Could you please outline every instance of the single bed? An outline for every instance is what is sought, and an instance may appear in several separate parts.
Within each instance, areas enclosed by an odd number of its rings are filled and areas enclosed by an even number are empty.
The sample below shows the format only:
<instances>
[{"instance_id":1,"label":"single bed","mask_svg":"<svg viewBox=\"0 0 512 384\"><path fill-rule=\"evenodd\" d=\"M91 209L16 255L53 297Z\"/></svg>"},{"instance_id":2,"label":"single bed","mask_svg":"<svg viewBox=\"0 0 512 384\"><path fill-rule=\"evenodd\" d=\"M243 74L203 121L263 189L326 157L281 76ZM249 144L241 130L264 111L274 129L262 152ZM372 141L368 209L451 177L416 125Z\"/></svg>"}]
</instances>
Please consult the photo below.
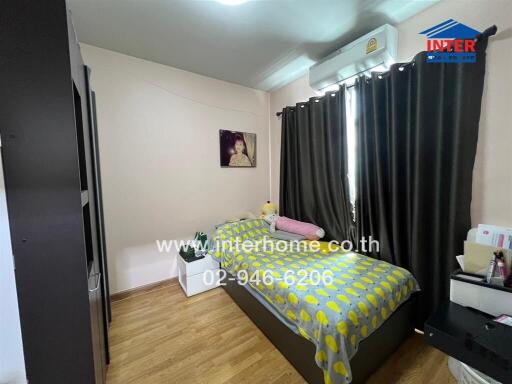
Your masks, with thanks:
<instances>
[{"instance_id":1,"label":"single bed","mask_svg":"<svg viewBox=\"0 0 512 384\"><path fill-rule=\"evenodd\" d=\"M226 249L217 244L231 240L257 242L268 236L268 227L262 219L224 225L218 229L214 238L214 255L220 261L225 274L223 281L225 290L310 384L331 383L363 383L410 334L413 330L414 294L419 289L415 280L406 270L350 252L337 252L325 253L308 250L291 251ZM328 271L333 275L334 281L313 281L309 278L303 281L283 279L283 275L300 271ZM247 281L247 276L262 275L267 272L267 279Z\"/></svg>"}]
</instances>

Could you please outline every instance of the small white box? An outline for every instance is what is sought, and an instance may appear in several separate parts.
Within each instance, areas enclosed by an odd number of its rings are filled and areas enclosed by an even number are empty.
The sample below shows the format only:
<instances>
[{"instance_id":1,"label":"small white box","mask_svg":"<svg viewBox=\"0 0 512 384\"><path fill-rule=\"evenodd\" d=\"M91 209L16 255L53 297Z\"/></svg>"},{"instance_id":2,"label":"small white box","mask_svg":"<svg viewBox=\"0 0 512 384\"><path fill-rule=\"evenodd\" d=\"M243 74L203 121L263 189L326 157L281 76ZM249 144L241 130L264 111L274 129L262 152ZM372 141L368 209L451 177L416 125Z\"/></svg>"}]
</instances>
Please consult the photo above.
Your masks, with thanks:
<instances>
[{"instance_id":1,"label":"small white box","mask_svg":"<svg viewBox=\"0 0 512 384\"><path fill-rule=\"evenodd\" d=\"M178 276L179 282L187 297L218 287L220 284L220 268L219 263L214 260L210 255L206 255L204 258L187 263L182 257L178 257Z\"/></svg>"}]
</instances>

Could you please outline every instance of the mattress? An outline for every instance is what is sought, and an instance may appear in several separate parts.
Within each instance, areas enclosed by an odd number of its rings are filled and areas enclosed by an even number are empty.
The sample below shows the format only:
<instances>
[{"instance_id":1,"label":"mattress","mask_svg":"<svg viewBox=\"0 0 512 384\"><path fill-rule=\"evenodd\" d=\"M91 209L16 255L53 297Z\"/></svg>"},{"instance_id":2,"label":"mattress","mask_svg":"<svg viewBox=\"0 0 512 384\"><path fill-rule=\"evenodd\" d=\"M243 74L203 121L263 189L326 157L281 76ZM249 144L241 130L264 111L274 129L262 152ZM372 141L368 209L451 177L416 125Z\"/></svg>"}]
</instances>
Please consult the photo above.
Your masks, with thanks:
<instances>
[{"instance_id":1,"label":"mattress","mask_svg":"<svg viewBox=\"0 0 512 384\"><path fill-rule=\"evenodd\" d=\"M358 344L373 332L413 293L420 289L413 276L405 269L352 252L337 251L326 253L307 248L303 249L290 248L283 250L283 243L269 247L275 239L269 238L269 226L262 220L257 219L236 223L231 223L218 228L213 240L213 256L222 263L224 269L236 278L254 296L294 332L311 341L316 347L315 362L323 370L325 383L345 384L351 381L350 359L357 352ZM254 247L241 247L240 244L252 244Z\"/></svg>"}]
</instances>

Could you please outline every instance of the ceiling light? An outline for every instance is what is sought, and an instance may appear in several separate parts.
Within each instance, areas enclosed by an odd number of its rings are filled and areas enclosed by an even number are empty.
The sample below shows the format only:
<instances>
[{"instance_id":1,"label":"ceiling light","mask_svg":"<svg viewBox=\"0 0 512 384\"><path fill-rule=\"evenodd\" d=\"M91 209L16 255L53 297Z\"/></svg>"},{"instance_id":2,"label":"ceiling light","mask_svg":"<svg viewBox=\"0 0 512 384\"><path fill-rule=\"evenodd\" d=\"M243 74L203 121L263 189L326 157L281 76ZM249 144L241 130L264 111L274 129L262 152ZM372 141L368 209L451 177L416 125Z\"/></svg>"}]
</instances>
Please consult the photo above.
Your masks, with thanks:
<instances>
[{"instance_id":1,"label":"ceiling light","mask_svg":"<svg viewBox=\"0 0 512 384\"><path fill-rule=\"evenodd\" d=\"M229 6L239 5L244 3L248 1L249 0L215 0L218 2L225 5L231 5Z\"/></svg>"}]
</instances>

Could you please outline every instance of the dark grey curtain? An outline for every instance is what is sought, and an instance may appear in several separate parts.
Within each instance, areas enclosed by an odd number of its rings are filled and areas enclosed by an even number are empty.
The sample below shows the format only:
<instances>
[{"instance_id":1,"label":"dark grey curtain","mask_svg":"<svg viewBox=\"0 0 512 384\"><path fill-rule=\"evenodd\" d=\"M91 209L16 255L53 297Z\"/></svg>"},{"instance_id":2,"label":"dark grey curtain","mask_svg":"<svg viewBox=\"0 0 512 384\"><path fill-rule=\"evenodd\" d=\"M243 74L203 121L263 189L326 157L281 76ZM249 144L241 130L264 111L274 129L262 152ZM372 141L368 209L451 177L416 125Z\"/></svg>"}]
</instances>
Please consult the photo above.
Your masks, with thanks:
<instances>
[{"instance_id":1,"label":"dark grey curtain","mask_svg":"<svg viewBox=\"0 0 512 384\"><path fill-rule=\"evenodd\" d=\"M343 87L337 92L328 92L324 97L312 98L307 102L299 103L293 107L284 108L282 114L281 162L280 183L280 214L294 219L313 223L323 228L326 233L326 239L335 239L341 241L350 238L354 227L349 196L346 138L345 91Z\"/></svg>"},{"instance_id":2,"label":"dark grey curtain","mask_svg":"<svg viewBox=\"0 0 512 384\"><path fill-rule=\"evenodd\" d=\"M371 79L359 78L356 83L357 97L357 193L356 212L358 236L372 236L380 241L380 254L374 256L410 270L417 279L422 289L417 324L422 324L425 319L449 293L449 275L456 267L455 255L462 254L464 241L471 226L470 207L472 195L472 179L477 143L482 94L483 90L488 35L494 34L495 29L480 36L477 43L477 64L442 64L426 63L425 53L418 54L411 63L393 65L390 71L372 75Z\"/></svg>"}]
</instances>

